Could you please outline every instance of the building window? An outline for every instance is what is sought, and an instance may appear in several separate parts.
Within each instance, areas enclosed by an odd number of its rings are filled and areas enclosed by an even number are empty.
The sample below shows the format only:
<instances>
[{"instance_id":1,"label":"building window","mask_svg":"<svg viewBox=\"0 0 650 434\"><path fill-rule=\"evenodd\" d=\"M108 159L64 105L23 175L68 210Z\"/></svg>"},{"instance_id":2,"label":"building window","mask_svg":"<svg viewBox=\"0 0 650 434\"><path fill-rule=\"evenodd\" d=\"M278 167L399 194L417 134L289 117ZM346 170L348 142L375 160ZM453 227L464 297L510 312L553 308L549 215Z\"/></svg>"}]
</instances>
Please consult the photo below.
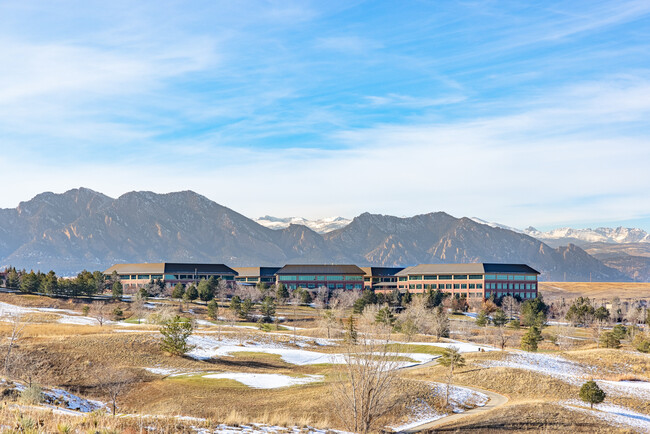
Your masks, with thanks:
<instances>
[{"instance_id":1,"label":"building window","mask_svg":"<svg viewBox=\"0 0 650 434\"><path fill-rule=\"evenodd\" d=\"M410 278L408 279L413 280L422 280L423 275L413 275L408 277Z\"/></svg>"},{"instance_id":2,"label":"building window","mask_svg":"<svg viewBox=\"0 0 650 434\"><path fill-rule=\"evenodd\" d=\"M435 275L425 275L424 278L424 280L437 280L437 276Z\"/></svg>"},{"instance_id":3,"label":"building window","mask_svg":"<svg viewBox=\"0 0 650 434\"><path fill-rule=\"evenodd\" d=\"M469 284L469 289L475 289L476 285L474 284Z\"/></svg>"},{"instance_id":4,"label":"building window","mask_svg":"<svg viewBox=\"0 0 650 434\"><path fill-rule=\"evenodd\" d=\"M526 278L526 280L532 281L536 281L537 280L537 276L535 275L527 275Z\"/></svg>"},{"instance_id":5,"label":"building window","mask_svg":"<svg viewBox=\"0 0 650 434\"><path fill-rule=\"evenodd\" d=\"M486 280L496 280L496 275L492 274L486 274L485 277Z\"/></svg>"},{"instance_id":6,"label":"building window","mask_svg":"<svg viewBox=\"0 0 650 434\"><path fill-rule=\"evenodd\" d=\"M422 288L422 284L417 284L416 287L416 289L421 290Z\"/></svg>"},{"instance_id":7,"label":"building window","mask_svg":"<svg viewBox=\"0 0 650 434\"><path fill-rule=\"evenodd\" d=\"M453 284L453 289L460 289L460 284Z\"/></svg>"},{"instance_id":8,"label":"building window","mask_svg":"<svg viewBox=\"0 0 650 434\"><path fill-rule=\"evenodd\" d=\"M483 276L481 275L470 275L468 276L470 280L479 280L483 278Z\"/></svg>"},{"instance_id":9,"label":"building window","mask_svg":"<svg viewBox=\"0 0 650 434\"><path fill-rule=\"evenodd\" d=\"M467 289L467 284L461 284L461 289Z\"/></svg>"},{"instance_id":10,"label":"building window","mask_svg":"<svg viewBox=\"0 0 650 434\"><path fill-rule=\"evenodd\" d=\"M478 289L482 289L483 288L483 284L476 284L476 288Z\"/></svg>"},{"instance_id":11,"label":"building window","mask_svg":"<svg viewBox=\"0 0 650 434\"><path fill-rule=\"evenodd\" d=\"M450 284L446 284L445 287L445 289L452 289L452 285Z\"/></svg>"},{"instance_id":12,"label":"building window","mask_svg":"<svg viewBox=\"0 0 650 434\"><path fill-rule=\"evenodd\" d=\"M467 280L467 275L453 275L453 279L456 280Z\"/></svg>"},{"instance_id":13,"label":"building window","mask_svg":"<svg viewBox=\"0 0 650 434\"><path fill-rule=\"evenodd\" d=\"M451 280L452 278L452 276L450 275L439 275L438 278L440 280Z\"/></svg>"}]
</instances>

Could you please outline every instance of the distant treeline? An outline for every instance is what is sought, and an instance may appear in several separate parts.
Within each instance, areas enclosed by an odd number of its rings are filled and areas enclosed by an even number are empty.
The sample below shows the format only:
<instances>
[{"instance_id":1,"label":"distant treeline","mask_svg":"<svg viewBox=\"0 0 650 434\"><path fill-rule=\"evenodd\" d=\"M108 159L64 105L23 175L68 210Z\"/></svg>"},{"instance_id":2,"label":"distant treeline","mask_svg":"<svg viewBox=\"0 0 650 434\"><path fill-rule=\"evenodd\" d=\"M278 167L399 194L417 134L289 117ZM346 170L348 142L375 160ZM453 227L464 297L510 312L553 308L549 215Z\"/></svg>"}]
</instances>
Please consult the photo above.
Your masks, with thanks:
<instances>
[{"instance_id":1,"label":"distant treeline","mask_svg":"<svg viewBox=\"0 0 650 434\"><path fill-rule=\"evenodd\" d=\"M101 271L90 272L85 270L81 272L74 278L68 278L58 277L54 271L50 271L46 273L22 270L18 270L14 267L11 267L6 270L6 275L4 284L7 288L12 289L19 290L26 293L41 293L49 295L75 297L86 296L91 296L103 293L113 285L113 277L106 279L104 275Z\"/></svg>"}]
</instances>

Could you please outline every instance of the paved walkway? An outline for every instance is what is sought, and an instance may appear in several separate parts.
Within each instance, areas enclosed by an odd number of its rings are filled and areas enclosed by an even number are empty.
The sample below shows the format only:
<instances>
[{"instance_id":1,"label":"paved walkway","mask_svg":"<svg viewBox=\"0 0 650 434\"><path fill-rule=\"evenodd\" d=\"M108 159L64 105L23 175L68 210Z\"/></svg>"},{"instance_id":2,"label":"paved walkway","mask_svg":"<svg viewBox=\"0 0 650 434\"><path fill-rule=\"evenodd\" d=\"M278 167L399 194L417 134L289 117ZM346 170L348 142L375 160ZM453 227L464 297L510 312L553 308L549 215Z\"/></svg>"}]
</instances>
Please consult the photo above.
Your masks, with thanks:
<instances>
[{"instance_id":1,"label":"paved walkway","mask_svg":"<svg viewBox=\"0 0 650 434\"><path fill-rule=\"evenodd\" d=\"M484 406L475 408L459 413L454 413L431 422L424 423L400 432L401 433L415 433L427 430L430 430L447 423L475 414L490 411L507 403L508 399L506 396L487 390L472 386L461 386L484 394L488 396L490 401ZM401 369L401 371L410 371L419 369L438 364L437 358L429 362L423 364L406 367ZM419 380L423 381L427 380Z\"/></svg>"}]
</instances>

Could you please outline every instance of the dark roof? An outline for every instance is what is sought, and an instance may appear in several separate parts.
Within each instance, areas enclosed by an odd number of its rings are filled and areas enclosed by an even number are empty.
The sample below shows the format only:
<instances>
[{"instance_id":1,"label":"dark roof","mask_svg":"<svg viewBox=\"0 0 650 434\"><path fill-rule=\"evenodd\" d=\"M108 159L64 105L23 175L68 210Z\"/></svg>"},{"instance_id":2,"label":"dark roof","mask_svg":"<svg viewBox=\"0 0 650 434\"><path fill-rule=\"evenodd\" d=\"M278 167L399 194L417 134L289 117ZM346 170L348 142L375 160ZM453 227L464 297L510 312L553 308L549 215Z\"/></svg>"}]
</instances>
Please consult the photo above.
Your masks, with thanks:
<instances>
[{"instance_id":1,"label":"dark roof","mask_svg":"<svg viewBox=\"0 0 650 434\"><path fill-rule=\"evenodd\" d=\"M364 271L355 265L323 265L314 264L310 265L286 265L275 273L279 275L310 274L316 275L319 274L323 275L330 274L344 274L365 275Z\"/></svg>"},{"instance_id":2,"label":"dark roof","mask_svg":"<svg viewBox=\"0 0 650 434\"><path fill-rule=\"evenodd\" d=\"M540 274L540 273L528 265L524 264L484 263L483 265L486 273L529 273Z\"/></svg>"},{"instance_id":3,"label":"dark roof","mask_svg":"<svg viewBox=\"0 0 650 434\"><path fill-rule=\"evenodd\" d=\"M208 264L186 263L165 263L165 273L195 273L193 272L202 273L225 274L230 274L237 275L237 272L231 268L223 264Z\"/></svg>"},{"instance_id":4,"label":"dark roof","mask_svg":"<svg viewBox=\"0 0 650 434\"><path fill-rule=\"evenodd\" d=\"M364 272L366 276L393 276L404 269L404 267L360 267Z\"/></svg>"},{"instance_id":5,"label":"dark roof","mask_svg":"<svg viewBox=\"0 0 650 434\"><path fill-rule=\"evenodd\" d=\"M416 274L473 274L496 273L528 273L541 274L527 265L523 264L513 264L481 263L463 263L461 264L421 264L414 266L408 267L396 274L399 276L406 276Z\"/></svg>"},{"instance_id":6,"label":"dark roof","mask_svg":"<svg viewBox=\"0 0 650 434\"><path fill-rule=\"evenodd\" d=\"M234 267L240 277L271 277L275 275L278 270L280 270L280 267Z\"/></svg>"}]
</instances>

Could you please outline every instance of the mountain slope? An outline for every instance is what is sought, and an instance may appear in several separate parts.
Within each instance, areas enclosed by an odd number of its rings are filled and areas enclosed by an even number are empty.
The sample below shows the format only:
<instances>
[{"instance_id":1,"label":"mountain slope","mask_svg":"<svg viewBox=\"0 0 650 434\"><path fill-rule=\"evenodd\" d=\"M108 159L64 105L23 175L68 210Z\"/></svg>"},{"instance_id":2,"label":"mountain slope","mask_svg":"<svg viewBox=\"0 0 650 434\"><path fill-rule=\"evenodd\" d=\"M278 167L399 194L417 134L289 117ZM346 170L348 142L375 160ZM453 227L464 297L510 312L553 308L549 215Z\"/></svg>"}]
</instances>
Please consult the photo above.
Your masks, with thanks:
<instances>
[{"instance_id":1,"label":"mountain slope","mask_svg":"<svg viewBox=\"0 0 650 434\"><path fill-rule=\"evenodd\" d=\"M45 270L54 269L61 273L72 273L84 269L103 269L117 262L149 262L172 261L221 262L234 266L281 265L292 262L317 263L356 263L360 265L395 266L423 263L445 263L479 261L527 263L542 272L542 279L550 280L585 280L626 280L626 276L617 270L607 267L576 246L555 249L529 236L498 227L491 227L466 218L459 219L442 212L432 213L404 218L363 213L347 225L322 235L303 225L291 224L284 229L273 230L191 191L160 194L149 192L131 192L114 199L88 189L75 189L62 194L44 193L12 210L0 210L0 264Z\"/></svg>"}]
</instances>

